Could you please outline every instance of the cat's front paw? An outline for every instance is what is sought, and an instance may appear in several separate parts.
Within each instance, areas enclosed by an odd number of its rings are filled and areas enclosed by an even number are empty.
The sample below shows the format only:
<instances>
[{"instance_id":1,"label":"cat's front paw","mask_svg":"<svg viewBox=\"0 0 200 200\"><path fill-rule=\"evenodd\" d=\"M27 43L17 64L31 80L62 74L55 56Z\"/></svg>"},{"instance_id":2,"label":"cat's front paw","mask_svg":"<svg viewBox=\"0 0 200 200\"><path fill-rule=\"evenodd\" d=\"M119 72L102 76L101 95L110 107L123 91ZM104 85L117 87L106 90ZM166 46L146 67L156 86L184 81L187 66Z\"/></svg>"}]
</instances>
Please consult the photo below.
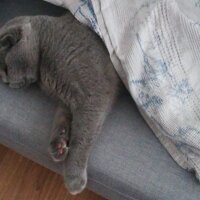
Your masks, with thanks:
<instances>
[{"instance_id":1,"label":"cat's front paw","mask_svg":"<svg viewBox=\"0 0 200 200\"><path fill-rule=\"evenodd\" d=\"M80 175L69 175L66 173L64 177L65 185L68 190L72 195L76 195L80 193L86 188L87 182L87 173L85 169L84 172Z\"/></svg>"},{"instance_id":2,"label":"cat's front paw","mask_svg":"<svg viewBox=\"0 0 200 200\"><path fill-rule=\"evenodd\" d=\"M67 156L69 149L69 142L65 136L64 138L61 134L60 136L58 136L52 140L49 147L49 151L50 155L53 160L53 161L58 162L64 161Z\"/></svg>"}]
</instances>

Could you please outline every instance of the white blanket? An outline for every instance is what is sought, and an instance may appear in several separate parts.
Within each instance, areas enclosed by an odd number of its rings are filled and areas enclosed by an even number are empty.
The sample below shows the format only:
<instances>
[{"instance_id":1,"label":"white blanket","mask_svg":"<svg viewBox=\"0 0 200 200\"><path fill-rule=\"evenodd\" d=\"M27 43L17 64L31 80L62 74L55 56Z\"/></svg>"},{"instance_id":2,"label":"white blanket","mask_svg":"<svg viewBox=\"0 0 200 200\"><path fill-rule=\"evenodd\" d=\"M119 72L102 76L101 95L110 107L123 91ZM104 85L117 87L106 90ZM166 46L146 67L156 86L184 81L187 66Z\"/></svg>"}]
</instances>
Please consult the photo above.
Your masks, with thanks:
<instances>
[{"instance_id":1,"label":"white blanket","mask_svg":"<svg viewBox=\"0 0 200 200\"><path fill-rule=\"evenodd\" d=\"M190 170L194 169L198 179L200 176L200 0L46 0L52 3L68 8L75 16L78 20L90 26L94 31L100 35L108 49L114 66L125 84L129 90L141 113L156 135L179 165L186 169Z\"/></svg>"}]
</instances>

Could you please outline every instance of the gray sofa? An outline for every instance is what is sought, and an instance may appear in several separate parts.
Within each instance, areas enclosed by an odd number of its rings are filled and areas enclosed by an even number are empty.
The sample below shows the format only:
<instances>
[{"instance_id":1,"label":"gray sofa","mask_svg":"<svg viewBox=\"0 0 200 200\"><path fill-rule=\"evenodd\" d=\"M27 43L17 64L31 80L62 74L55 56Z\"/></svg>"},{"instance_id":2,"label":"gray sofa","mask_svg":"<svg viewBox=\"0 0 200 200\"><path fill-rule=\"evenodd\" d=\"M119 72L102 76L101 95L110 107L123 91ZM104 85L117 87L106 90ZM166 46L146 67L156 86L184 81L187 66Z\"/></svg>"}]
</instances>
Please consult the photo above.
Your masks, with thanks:
<instances>
[{"instance_id":1,"label":"gray sofa","mask_svg":"<svg viewBox=\"0 0 200 200\"><path fill-rule=\"evenodd\" d=\"M140 115L133 101L126 90L121 94L117 102L107 119L101 135L95 145L89 163L89 177L88 188L110 200L200 200L200 185L191 173L186 172L175 163L153 134ZM58 173L61 173L61 166L52 162L48 155L47 150L49 134L55 109L54 103L39 90L36 85L24 90L12 90L0 82L0 143L12 149L30 159ZM24 15L34 15L38 14L59 15L63 14L65 10L49 4L45 3L41 0L0 0L0 26L6 21L15 16Z\"/></svg>"}]
</instances>

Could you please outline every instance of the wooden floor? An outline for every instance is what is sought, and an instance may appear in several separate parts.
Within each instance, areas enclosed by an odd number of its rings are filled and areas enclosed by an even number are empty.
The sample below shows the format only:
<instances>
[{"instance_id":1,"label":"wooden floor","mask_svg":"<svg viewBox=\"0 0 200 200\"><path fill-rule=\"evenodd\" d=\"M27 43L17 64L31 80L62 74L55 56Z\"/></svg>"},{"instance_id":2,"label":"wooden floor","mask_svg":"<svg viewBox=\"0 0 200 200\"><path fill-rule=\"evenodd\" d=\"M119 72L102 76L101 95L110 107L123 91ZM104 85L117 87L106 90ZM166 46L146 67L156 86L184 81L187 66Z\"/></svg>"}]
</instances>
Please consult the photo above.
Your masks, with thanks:
<instances>
[{"instance_id":1,"label":"wooden floor","mask_svg":"<svg viewBox=\"0 0 200 200\"><path fill-rule=\"evenodd\" d=\"M62 177L39 165L27 159L4 147L0 145L0 200L105 200L101 197L88 190L86 190L81 194L77 196L71 196L65 189L62 181Z\"/></svg>"}]
</instances>

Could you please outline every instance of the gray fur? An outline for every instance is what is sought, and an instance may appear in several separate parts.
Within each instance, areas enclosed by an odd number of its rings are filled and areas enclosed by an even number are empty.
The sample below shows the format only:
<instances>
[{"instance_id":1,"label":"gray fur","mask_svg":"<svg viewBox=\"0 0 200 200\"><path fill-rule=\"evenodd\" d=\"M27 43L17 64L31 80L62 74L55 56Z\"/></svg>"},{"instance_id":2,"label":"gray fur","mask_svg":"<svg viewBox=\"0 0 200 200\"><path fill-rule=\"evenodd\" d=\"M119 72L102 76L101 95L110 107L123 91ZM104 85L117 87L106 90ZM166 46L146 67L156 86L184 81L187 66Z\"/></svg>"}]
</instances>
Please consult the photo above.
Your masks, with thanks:
<instances>
[{"instance_id":1,"label":"gray fur","mask_svg":"<svg viewBox=\"0 0 200 200\"><path fill-rule=\"evenodd\" d=\"M59 17L40 16L30 17L19 17L10 21L0 29L0 75L3 81L13 88L27 87L32 83L37 82L43 90L57 99L59 103L59 107L55 117L49 150L52 157L55 161L62 161L64 168L64 175L65 185L72 194L76 194L80 192L85 188L87 181L87 165L91 147L99 133L107 113L108 113L119 90L120 80L113 67L106 49L101 41L96 34L80 23L68 12L65 16Z\"/></svg>"}]
</instances>

